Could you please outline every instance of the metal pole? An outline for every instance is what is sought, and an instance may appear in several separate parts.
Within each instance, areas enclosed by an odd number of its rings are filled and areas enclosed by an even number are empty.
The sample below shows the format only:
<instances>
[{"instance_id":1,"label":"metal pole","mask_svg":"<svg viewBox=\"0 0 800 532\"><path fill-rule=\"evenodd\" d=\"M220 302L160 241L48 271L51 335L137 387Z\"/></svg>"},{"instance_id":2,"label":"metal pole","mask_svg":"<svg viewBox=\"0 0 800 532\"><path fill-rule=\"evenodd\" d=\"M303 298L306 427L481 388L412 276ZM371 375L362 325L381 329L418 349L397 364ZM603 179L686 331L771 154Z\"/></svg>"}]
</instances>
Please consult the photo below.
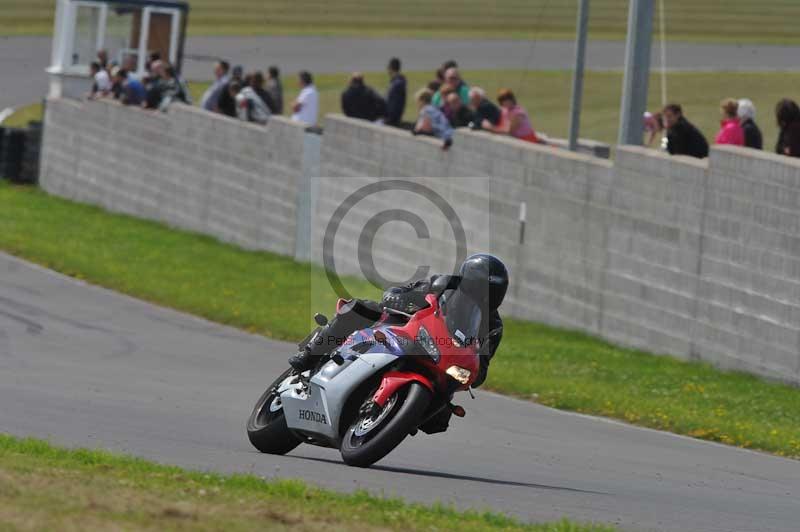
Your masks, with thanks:
<instances>
[{"instance_id":1,"label":"metal pole","mask_svg":"<svg viewBox=\"0 0 800 532\"><path fill-rule=\"evenodd\" d=\"M620 126L618 144L624 144L641 145L643 134L643 114L646 110L650 67L653 22L654 0L630 0L625 59L625 65L621 106Z\"/></svg>"},{"instance_id":2,"label":"metal pole","mask_svg":"<svg viewBox=\"0 0 800 532\"><path fill-rule=\"evenodd\" d=\"M665 19L664 0L659 0L659 20L660 42L661 78L661 91L662 107L667 105L667 99L666 54L666 42Z\"/></svg>"},{"instance_id":3,"label":"metal pole","mask_svg":"<svg viewBox=\"0 0 800 532\"><path fill-rule=\"evenodd\" d=\"M569 131L568 146L570 151L577 151L580 122L580 115L581 111L586 47L587 39L589 12L589 0L578 0L577 28L576 33L575 64L573 76Z\"/></svg>"}]
</instances>

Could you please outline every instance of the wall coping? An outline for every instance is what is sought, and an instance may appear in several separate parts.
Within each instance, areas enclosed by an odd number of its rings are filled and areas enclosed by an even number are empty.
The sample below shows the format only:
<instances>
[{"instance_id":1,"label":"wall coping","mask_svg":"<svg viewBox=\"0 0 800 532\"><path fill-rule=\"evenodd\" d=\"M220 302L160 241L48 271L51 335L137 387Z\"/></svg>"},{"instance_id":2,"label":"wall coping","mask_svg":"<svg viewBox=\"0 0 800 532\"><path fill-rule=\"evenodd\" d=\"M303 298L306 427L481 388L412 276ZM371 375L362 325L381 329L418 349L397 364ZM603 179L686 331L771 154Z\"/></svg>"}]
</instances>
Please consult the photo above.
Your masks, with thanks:
<instances>
[{"instance_id":1,"label":"wall coping","mask_svg":"<svg viewBox=\"0 0 800 532\"><path fill-rule=\"evenodd\" d=\"M693 157L681 155L671 155L667 153L642 146L628 145L620 145L616 147L617 154L629 154L651 158L689 166L704 170L709 170L709 158L700 159Z\"/></svg>"},{"instance_id":2,"label":"wall coping","mask_svg":"<svg viewBox=\"0 0 800 532\"><path fill-rule=\"evenodd\" d=\"M262 132L266 131L271 123L279 123L305 132L308 126L285 117L276 115L270 116L266 125L242 121L238 119L223 114L210 112L206 110L196 106L180 104L173 104L168 109L167 114L176 113L183 113L201 116L206 119L220 121L230 124L238 124L246 128L256 131Z\"/></svg>"},{"instance_id":3,"label":"wall coping","mask_svg":"<svg viewBox=\"0 0 800 532\"><path fill-rule=\"evenodd\" d=\"M271 116L266 125L246 122L229 116L210 112L195 106L180 104L171 105L166 113L154 110L146 110L136 106L126 106L115 100L105 98L94 100L78 100L71 98L48 98L46 102L51 102L68 105L78 109L85 109L89 105L105 105L141 116L145 116L160 120L168 120L168 114L186 114L198 116L210 121L217 121L231 125L235 124L255 132L267 132L270 123L276 123L297 129L304 133L308 126L282 116Z\"/></svg>"},{"instance_id":4,"label":"wall coping","mask_svg":"<svg viewBox=\"0 0 800 532\"><path fill-rule=\"evenodd\" d=\"M712 158L716 154L722 155L723 154L734 155L757 159L774 163L780 163L790 167L800 169L800 158L783 155L763 150L758 150L739 146L725 145L715 145L711 147L711 154Z\"/></svg>"},{"instance_id":5,"label":"wall coping","mask_svg":"<svg viewBox=\"0 0 800 532\"><path fill-rule=\"evenodd\" d=\"M466 128L456 129L456 136L463 136L468 138L479 139L485 142L504 144L504 145L528 152L559 157L560 158L583 162L606 168L613 168L613 162L608 160L581 153L574 152L561 148L557 146L537 144L525 141L504 135L500 135L489 132L478 130L477 131ZM457 139L454 142L454 147L458 146Z\"/></svg>"}]
</instances>

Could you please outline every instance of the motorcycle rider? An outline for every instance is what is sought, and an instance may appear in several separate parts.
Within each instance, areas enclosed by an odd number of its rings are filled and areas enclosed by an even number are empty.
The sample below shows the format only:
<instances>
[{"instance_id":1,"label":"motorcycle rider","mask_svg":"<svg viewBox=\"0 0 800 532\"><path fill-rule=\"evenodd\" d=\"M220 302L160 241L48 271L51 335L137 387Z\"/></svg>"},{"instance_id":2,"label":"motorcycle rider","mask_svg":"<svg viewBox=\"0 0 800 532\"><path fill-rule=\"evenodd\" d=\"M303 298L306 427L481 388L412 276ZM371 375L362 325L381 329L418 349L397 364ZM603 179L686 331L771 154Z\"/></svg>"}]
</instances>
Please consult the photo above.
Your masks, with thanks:
<instances>
[{"instance_id":1,"label":"motorcycle rider","mask_svg":"<svg viewBox=\"0 0 800 532\"><path fill-rule=\"evenodd\" d=\"M392 287L385 291L380 302L353 299L339 309L336 316L315 335L315 340L301 347L301 351L289 359L289 364L299 372L313 368L323 356L336 347L340 346L349 335L356 331L370 326L380 319L384 309L392 309L412 315L419 310L429 306L424 298L428 293L452 290L451 304L456 305L464 296L481 307L481 319L479 338L480 371L472 387L476 388L485 381L490 361L497 349L502 337L502 322L498 310L508 288L508 272L502 261L490 254L479 253L468 257L461 266L458 275L435 275L429 279L422 279L401 287Z\"/></svg>"}]
</instances>

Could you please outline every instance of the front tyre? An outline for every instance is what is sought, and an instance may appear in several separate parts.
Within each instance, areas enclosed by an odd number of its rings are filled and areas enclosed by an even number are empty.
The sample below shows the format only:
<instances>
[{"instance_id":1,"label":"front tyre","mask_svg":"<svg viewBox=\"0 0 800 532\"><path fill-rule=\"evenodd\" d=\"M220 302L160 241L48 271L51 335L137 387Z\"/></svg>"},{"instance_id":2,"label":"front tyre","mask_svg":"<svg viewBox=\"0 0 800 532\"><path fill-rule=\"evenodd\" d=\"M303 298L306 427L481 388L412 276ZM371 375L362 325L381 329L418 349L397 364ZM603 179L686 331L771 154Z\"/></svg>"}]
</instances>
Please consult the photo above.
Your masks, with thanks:
<instances>
[{"instance_id":1,"label":"front tyre","mask_svg":"<svg viewBox=\"0 0 800 532\"><path fill-rule=\"evenodd\" d=\"M384 457L402 442L408 434L418 426L431 401L431 392L424 386L417 382L412 382L391 395L382 409L372 402L372 394L368 395L361 407L357 416L345 433L340 449L344 462L355 467L368 467Z\"/></svg>"},{"instance_id":2,"label":"front tyre","mask_svg":"<svg viewBox=\"0 0 800 532\"><path fill-rule=\"evenodd\" d=\"M296 447L302 442L288 428L277 390L280 384L294 372L290 369L285 372L264 392L257 402L247 422L247 431L249 439L255 448L264 453L284 455Z\"/></svg>"}]
</instances>

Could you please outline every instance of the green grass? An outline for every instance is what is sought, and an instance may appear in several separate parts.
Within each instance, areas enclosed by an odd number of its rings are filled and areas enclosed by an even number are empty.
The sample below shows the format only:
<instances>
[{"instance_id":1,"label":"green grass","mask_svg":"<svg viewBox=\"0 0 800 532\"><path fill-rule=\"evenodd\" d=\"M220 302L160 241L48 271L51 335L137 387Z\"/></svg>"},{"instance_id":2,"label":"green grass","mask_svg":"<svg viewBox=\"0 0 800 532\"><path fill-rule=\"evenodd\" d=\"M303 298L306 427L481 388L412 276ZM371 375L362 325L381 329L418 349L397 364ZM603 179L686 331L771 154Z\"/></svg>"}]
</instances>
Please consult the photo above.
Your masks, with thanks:
<instances>
[{"instance_id":1,"label":"green grass","mask_svg":"<svg viewBox=\"0 0 800 532\"><path fill-rule=\"evenodd\" d=\"M247 252L205 237L172 230L158 224L107 213L99 209L51 197L37 189L0 185L0 248L61 272L138 297L272 337L297 340L311 329L310 311L331 312L333 295L310 302L309 287L323 272L272 254ZM708 365L622 349L586 335L509 319L502 346L493 362L487 387L559 408L612 417L642 425L800 459L800 389L769 382L745 374L721 372ZM375 297L377 290L363 282L348 284L351 292L363 297Z\"/></svg>"},{"instance_id":2,"label":"green grass","mask_svg":"<svg viewBox=\"0 0 800 532\"><path fill-rule=\"evenodd\" d=\"M418 0L309 0L302 2L287 0L190 0L189 35L338 35L384 37L471 38L574 39L577 2L564 0L500 0L493 2L478 0L444 0L437 2ZM738 42L799 43L800 39L795 23L800 17L800 3L790 0L666 0L665 17L668 38L674 40ZM0 0L0 35L51 34L54 0ZM598 39L623 39L627 25L627 0L592 0L590 15L590 37Z\"/></svg>"},{"instance_id":3,"label":"green grass","mask_svg":"<svg viewBox=\"0 0 800 532\"><path fill-rule=\"evenodd\" d=\"M778 136L773 111L775 103L784 96L800 100L800 73L728 72L681 72L668 74L668 100L681 103L687 117L703 131L710 143L719 129L719 102L726 97L748 97L753 101L759 112L757 119L764 135L765 148L771 151ZM506 70L477 70L463 72L464 79L471 85L484 87L489 95L494 95L500 87L510 87L515 91L521 104L529 111L535 128L551 136L565 138L568 131L571 79L570 72ZM581 128L581 136L613 144L617 142L622 76L619 72L588 72L586 76ZM347 82L348 73L318 75L314 80L320 92L320 116L329 113L340 113L340 95ZM427 84L434 74L425 72L407 72L410 100L415 90ZM659 77L652 75L650 84L649 107L655 110L661 107ZM366 82L382 92L389 81L385 73L366 73ZM286 73L285 98L289 101L296 96L298 89L293 75ZM206 83L192 83L191 88L197 102L200 98ZM408 102L405 117L413 121L416 109L413 102ZM264 68L266 65L248 65L249 68Z\"/></svg>"},{"instance_id":4,"label":"green grass","mask_svg":"<svg viewBox=\"0 0 800 532\"><path fill-rule=\"evenodd\" d=\"M12 115L7 118L2 124L3 127L26 127L30 121L40 121L42 118L42 112L43 108L41 103L35 103L17 108Z\"/></svg>"},{"instance_id":5,"label":"green grass","mask_svg":"<svg viewBox=\"0 0 800 532\"><path fill-rule=\"evenodd\" d=\"M0 530L115 530L119 529L182 530L326 530L357 531L380 530L454 530L479 531L488 530L550 532L611 532L612 528L604 526L579 525L566 520L555 523L530 525L496 513L472 511L462 512L441 504L428 506L372 496L363 491L346 494L316 488L295 480L267 480L251 475L222 475L186 470L101 451L58 448L40 440L16 438L0 434Z\"/></svg>"}]
</instances>

